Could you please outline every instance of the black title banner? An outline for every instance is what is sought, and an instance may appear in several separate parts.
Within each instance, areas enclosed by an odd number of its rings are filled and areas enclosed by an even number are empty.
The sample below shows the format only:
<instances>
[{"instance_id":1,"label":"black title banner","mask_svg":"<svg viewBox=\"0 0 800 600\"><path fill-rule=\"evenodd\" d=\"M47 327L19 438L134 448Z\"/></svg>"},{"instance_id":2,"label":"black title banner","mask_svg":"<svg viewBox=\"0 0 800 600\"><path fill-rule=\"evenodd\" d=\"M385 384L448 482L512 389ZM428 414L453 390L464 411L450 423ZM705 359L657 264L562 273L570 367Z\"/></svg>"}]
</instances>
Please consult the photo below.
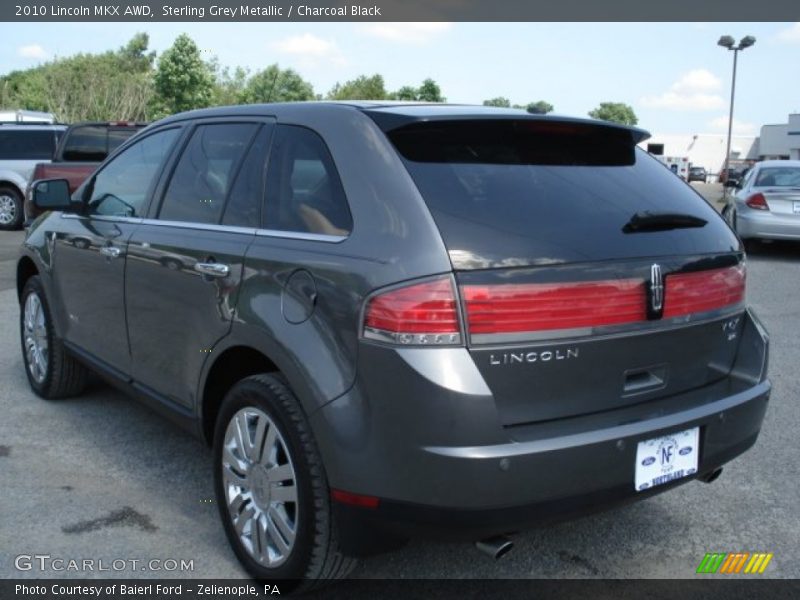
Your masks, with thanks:
<instances>
[{"instance_id":1,"label":"black title banner","mask_svg":"<svg viewBox=\"0 0 800 600\"><path fill-rule=\"evenodd\" d=\"M322 22L327 21L566 21L658 21L665 22L688 21L719 21L736 22L800 20L800 3L796 0L701 0L671 0L667 2L652 0L497 0L490 2L483 0L308 0L304 2L289 0L144 0L125 2L90 0L57 0L52 2L12 0L0 3L0 21L52 22L85 21L130 21L134 22L169 21L251 22L260 21Z\"/></svg>"}]
</instances>

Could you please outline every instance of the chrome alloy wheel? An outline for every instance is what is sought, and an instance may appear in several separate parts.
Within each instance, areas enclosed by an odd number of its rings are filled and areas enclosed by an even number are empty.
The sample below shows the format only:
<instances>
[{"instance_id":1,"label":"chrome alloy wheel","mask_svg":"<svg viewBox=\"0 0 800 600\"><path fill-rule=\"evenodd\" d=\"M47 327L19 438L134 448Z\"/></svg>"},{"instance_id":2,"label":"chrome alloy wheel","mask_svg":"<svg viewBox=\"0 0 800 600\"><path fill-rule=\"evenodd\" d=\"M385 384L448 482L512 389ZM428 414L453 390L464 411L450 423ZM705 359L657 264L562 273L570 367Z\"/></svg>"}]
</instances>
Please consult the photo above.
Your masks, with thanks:
<instances>
[{"instance_id":1,"label":"chrome alloy wheel","mask_svg":"<svg viewBox=\"0 0 800 600\"><path fill-rule=\"evenodd\" d=\"M241 543L253 559L264 567L276 567L286 561L292 550L297 535L299 511L295 471L285 442L273 421L262 411L252 406L238 410L229 422L225 432L221 466L225 498L232 524Z\"/></svg>"},{"instance_id":2,"label":"chrome alloy wheel","mask_svg":"<svg viewBox=\"0 0 800 600\"><path fill-rule=\"evenodd\" d=\"M9 225L16 219L17 208L15 200L10 194L0 194L0 225Z\"/></svg>"},{"instance_id":3,"label":"chrome alloy wheel","mask_svg":"<svg viewBox=\"0 0 800 600\"><path fill-rule=\"evenodd\" d=\"M27 297L24 308L24 317L23 322L25 351L29 371L36 383L41 384L46 377L48 366L48 343L45 312L40 299L36 293L30 293Z\"/></svg>"}]
</instances>

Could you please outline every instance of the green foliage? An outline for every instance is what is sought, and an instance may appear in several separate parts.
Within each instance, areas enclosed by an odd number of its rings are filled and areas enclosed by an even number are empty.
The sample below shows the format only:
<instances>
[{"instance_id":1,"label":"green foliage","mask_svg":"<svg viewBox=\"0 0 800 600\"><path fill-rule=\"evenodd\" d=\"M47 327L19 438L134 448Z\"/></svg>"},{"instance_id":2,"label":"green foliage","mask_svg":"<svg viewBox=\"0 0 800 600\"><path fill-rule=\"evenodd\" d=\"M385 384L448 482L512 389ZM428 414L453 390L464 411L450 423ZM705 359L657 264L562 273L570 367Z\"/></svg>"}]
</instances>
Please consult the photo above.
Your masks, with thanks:
<instances>
[{"instance_id":1,"label":"green foliage","mask_svg":"<svg viewBox=\"0 0 800 600\"><path fill-rule=\"evenodd\" d=\"M635 125L639 122L631 106L624 103L607 102L603 102L595 109L588 113L589 117L626 125Z\"/></svg>"},{"instance_id":2,"label":"green foliage","mask_svg":"<svg viewBox=\"0 0 800 600\"><path fill-rule=\"evenodd\" d=\"M372 76L361 75L354 80L347 81L343 84L337 83L327 95L327 99L332 100L383 100L387 99L388 95L386 91L384 81L382 75L376 74Z\"/></svg>"},{"instance_id":3,"label":"green foliage","mask_svg":"<svg viewBox=\"0 0 800 600\"><path fill-rule=\"evenodd\" d=\"M281 70L277 64L273 64L252 76L245 86L242 97L244 103L284 102L315 100L314 88L292 69Z\"/></svg>"},{"instance_id":4,"label":"green foliage","mask_svg":"<svg viewBox=\"0 0 800 600\"><path fill-rule=\"evenodd\" d=\"M552 112L554 109L553 105L545 101L541 100L539 101L530 103L524 107L528 113L535 114L546 114Z\"/></svg>"},{"instance_id":5,"label":"green foliage","mask_svg":"<svg viewBox=\"0 0 800 600\"><path fill-rule=\"evenodd\" d=\"M438 84L432 79L428 78L423 81L417 92L417 100L427 102L446 102L446 98L441 95L441 90Z\"/></svg>"},{"instance_id":6,"label":"green foliage","mask_svg":"<svg viewBox=\"0 0 800 600\"><path fill-rule=\"evenodd\" d=\"M414 101L418 100L418 93L417 89L412 86L403 86L397 91L390 95L390 99L404 101Z\"/></svg>"},{"instance_id":7,"label":"green foliage","mask_svg":"<svg viewBox=\"0 0 800 600\"><path fill-rule=\"evenodd\" d=\"M213 88L214 80L210 66L202 60L199 49L191 38L185 34L181 34L176 39L172 46L161 55L154 77L155 90L158 96L156 100L156 110L168 114L209 106L213 99Z\"/></svg>"},{"instance_id":8,"label":"green foliage","mask_svg":"<svg viewBox=\"0 0 800 600\"><path fill-rule=\"evenodd\" d=\"M510 99L503 97L497 97L492 99L482 101L484 106L499 107L503 107L507 108L511 107Z\"/></svg>"},{"instance_id":9,"label":"green foliage","mask_svg":"<svg viewBox=\"0 0 800 600\"><path fill-rule=\"evenodd\" d=\"M149 41L147 34L138 33L121 49L94 55L81 53L67 58L57 59L27 70L12 72L0 78L0 106L7 108L21 108L53 112L61 122L72 122L85 120L111 120L115 119L144 120L148 119L148 108L154 93L151 74L155 53L147 53Z\"/></svg>"}]
</instances>

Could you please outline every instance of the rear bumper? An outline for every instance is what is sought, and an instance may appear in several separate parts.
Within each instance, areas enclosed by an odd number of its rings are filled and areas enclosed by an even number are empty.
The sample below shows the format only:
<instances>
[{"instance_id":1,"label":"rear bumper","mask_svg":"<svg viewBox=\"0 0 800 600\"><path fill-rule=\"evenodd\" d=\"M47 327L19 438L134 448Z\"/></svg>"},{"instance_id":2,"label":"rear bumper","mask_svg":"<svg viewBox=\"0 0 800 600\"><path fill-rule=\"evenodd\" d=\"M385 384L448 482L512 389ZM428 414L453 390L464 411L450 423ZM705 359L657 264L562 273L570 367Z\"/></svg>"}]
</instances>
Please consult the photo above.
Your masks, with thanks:
<instances>
[{"instance_id":1,"label":"rear bumper","mask_svg":"<svg viewBox=\"0 0 800 600\"><path fill-rule=\"evenodd\" d=\"M638 442L694 427L700 427L699 477L709 473L751 447L759 434L771 388L765 377L768 339L759 323L748 313L736 363L728 378L692 392L611 411L525 426L504 427L499 424L491 396L482 396L479 381L470 381L470 373L433 388L432 373L403 373L403 365L413 370L407 359L392 349L369 356L376 379L361 371L358 384L347 394L312 414L312 425L322 452L331 487L380 498L377 509L367 509L336 505L341 524L388 531L397 535L473 539L519 530L540 522L568 517L651 496L691 479L684 479L642 493L634 490L634 468ZM402 384L386 386L387 372ZM454 354L450 370L463 368ZM365 389L382 391L366 397Z\"/></svg>"},{"instance_id":2,"label":"rear bumper","mask_svg":"<svg viewBox=\"0 0 800 600\"><path fill-rule=\"evenodd\" d=\"M737 207L736 224L737 232L742 239L756 238L761 239L788 240L800 240L800 215L782 215L766 211L742 210Z\"/></svg>"}]
</instances>

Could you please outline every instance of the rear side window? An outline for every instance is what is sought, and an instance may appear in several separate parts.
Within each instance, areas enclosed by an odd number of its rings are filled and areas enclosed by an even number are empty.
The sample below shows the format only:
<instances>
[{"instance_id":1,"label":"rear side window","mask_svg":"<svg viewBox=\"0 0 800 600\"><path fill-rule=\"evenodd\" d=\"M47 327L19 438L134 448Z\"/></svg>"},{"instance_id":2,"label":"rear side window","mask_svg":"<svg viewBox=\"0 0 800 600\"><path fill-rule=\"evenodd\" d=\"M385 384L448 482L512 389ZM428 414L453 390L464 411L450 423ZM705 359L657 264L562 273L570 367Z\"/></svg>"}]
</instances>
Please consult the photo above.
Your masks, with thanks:
<instances>
[{"instance_id":1,"label":"rear side window","mask_svg":"<svg viewBox=\"0 0 800 600\"><path fill-rule=\"evenodd\" d=\"M259 125L252 123L221 123L200 126L195 129L177 164L164 196L159 216L161 220L183 221L210 224L219 223L227 195L239 164Z\"/></svg>"},{"instance_id":2,"label":"rear side window","mask_svg":"<svg viewBox=\"0 0 800 600\"><path fill-rule=\"evenodd\" d=\"M342 186L331 156L321 137L307 128L280 124L276 130L275 139L270 156L267 181L266 228L275 230L332 235L348 235L352 228L352 218Z\"/></svg>"},{"instance_id":3,"label":"rear side window","mask_svg":"<svg viewBox=\"0 0 800 600\"><path fill-rule=\"evenodd\" d=\"M693 252L730 251L733 238L713 210L693 190L634 144L636 140L628 130L601 125L553 121L492 120L431 122L415 124L388 132L431 212L457 267L476 268L626 258ZM706 226L689 229L632 233L625 226L637 213L683 213L708 222Z\"/></svg>"},{"instance_id":4,"label":"rear side window","mask_svg":"<svg viewBox=\"0 0 800 600\"><path fill-rule=\"evenodd\" d=\"M13 130L0 131L0 160L48 160L52 159L55 149L56 136L52 130L31 130L19 129Z\"/></svg>"},{"instance_id":5,"label":"rear side window","mask_svg":"<svg viewBox=\"0 0 800 600\"><path fill-rule=\"evenodd\" d=\"M66 139L62 152L62 160L69 161L77 161L96 162L103 161L109 154L137 131L136 127L111 127L103 125L87 125L74 128Z\"/></svg>"}]
</instances>

